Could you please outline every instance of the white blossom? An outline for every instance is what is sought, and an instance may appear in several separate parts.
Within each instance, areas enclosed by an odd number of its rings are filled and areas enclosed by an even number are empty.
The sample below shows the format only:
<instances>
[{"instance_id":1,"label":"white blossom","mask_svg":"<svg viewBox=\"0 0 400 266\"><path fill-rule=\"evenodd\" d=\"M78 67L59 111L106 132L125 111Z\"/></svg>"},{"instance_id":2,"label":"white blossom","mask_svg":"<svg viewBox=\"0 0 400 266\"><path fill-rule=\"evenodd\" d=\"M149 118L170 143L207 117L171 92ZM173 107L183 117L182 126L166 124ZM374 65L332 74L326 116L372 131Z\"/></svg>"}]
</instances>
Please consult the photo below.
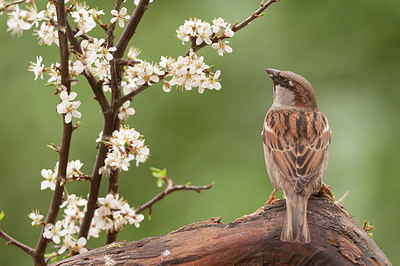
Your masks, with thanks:
<instances>
[{"instance_id":1,"label":"white blossom","mask_svg":"<svg viewBox=\"0 0 400 266\"><path fill-rule=\"evenodd\" d=\"M60 233L62 229L62 221L57 221L55 225L51 224L52 223L46 224L46 225L44 229L43 237L47 239L51 239L53 242L57 244L60 243L61 237Z\"/></svg>"},{"instance_id":2,"label":"white blossom","mask_svg":"<svg viewBox=\"0 0 400 266\"><path fill-rule=\"evenodd\" d=\"M35 76L35 81L40 75L40 77L43 81L43 74L45 70L44 65L42 63L42 56L38 56L40 57L36 57L37 61L36 63L30 62L30 67L29 65L28 70L34 72Z\"/></svg>"},{"instance_id":3,"label":"white blossom","mask_svg":"<svg viewBox=\"0 0 400 266\"><path fill-rule=\"evenodd\" d=\"M100 230L114 231L118 231L124 227L127 223L131 224L135 224L136 227L140 227L140 223L145 217L141 214L136 214L134 209L129 206L128 202L121 197L120 199L118 194L107 194L105 198L98 198L99 208L95 212L91 227L93 233L97 236Z\"/></svg>"},{"instance_id":4,"label":"white blossom","mask_svg":"<svg viewBox=\"0 0 400 266\"><path fill-rule=\"evenodd\" d=\"M111 23L115 23L118 19L118 24L122 29L124 26L124 21L130 19L130 16L125 13L127 13L127 9L124 7L122 8L121 8L119 12L116 10L112 10L111 13L113 16L110 21Z\"/></svg>"},{"instance_id":5,"label":"white blossom","mask_svg":"<svg viewBox=\"0 0 400 266\"><path fill-rule=\"evenodd\" d=\"M126 120L130 115L134 115L135 114L135 110L134 109L129 107L130 105L130 101L128 100L121 106L119 110L118 117L121 120Z\"/></svg>"},{"instance_id":6,"label":"white blossom","mask_svg":"<svg viewBox=\"0 0 400 266\"><path fill-rule=\"evenodd\" d=\"M86 245L87 240L83 237L82 237L77 240L76 240L70 235L66 235L66 236L63 240L63 244L59 250L58 249L58 254L61 254L68 250L71 252L82 253L87 252L87 249L83 247Z\"/></svg>"},{"instance_id":7,"label":"white blossom","mask_svg":"<svg viewBox=\"0 0 400 266\"><path fill-rule=\"evenodd\" d=\"M75 36L79 36L81 35L89 32L97 25L93 18L92 11L87 10L89 7L84 3L79 3L75 5L75 11L71 12L71 16L74 18L74 22L77 22L77 27L79 30L75 35Z\"/></svg>"},{"instance_id":8,"label":"white blossom","mask_svg":"<svg viewBox=\"0 0 400 266\"><path fill-rule=\"evenodd\" d=\"M218 54L222 57L225 52L228 53L232 53L232 51L233 51L231 47L227 45L230 42L226 41L223 42L221 41L216 42L218 43L214 43L210 46L214 49L217 49Z\"/></svg>"},{"instance_id":9,"label":"white blossom","mask_svg":"<svg viewBox=\"0 0 400 266\"><path fill-rule=\"evenodd\" d=\"M46 20L45 19L45 10L38 12L35 6L31 6L30 9L30 10L26 17L26 20L32 23L32 25L35 25L35 27L38 27L40 21Z\"/></svg>"},{"instance_id":10,"label":"white blossom","mask_svg":"<svg viewBox=\"0 0 400 266\"><path fill-rule=\"evenodd\" d=\"M60 88L62 86L61 79L61 74L59 70L60 65L58 62L55 64L53 64L50 66L48 74L51 77L48 79L48 83L56 86L56 88Z\"/></svg>"},{"instance_id":11,"label":"white blossom","mask_svg":"<svg viewBox=\"0 0 400 266\"><path fill-rule=\"evenodd\" d=\"M34 226L38 227L41 223L42 225L42 220L44 217L44 216L40 214L38 210L34 210L36 211L32 211L28 216L31 220L32 219L31 225Z\"/></svg>"},{"instance_id":12,"label":"white blossom","mask_svg":"<svg viewBox=\"0 0 400 266\"><path fill-rule=\"evenodd\" d=\"M19 5L16 5L14 11L11 11L7 20L7 25L8 27L7 31L11 31L11 36L17 35L18 37L22 36L23 30L27 30L31 28L32 24L29 23L25 21L26 18L28 14L28 12L24 10L20 10Z\"/></svg>"},{"instance_id":13,"label":"white blossom","mask_svg":"<svg viewBox=\"0 0 400 266\"><path fill-rule=\"evenodd\" d=\"M106 159L105 160L105 167L101 170L103 174L105 170L116 169L120 169L124 171L127 171L131 161L136 159L136 165L137 165L146 161L149 155L149 151L148 147L144 145L144 140L141 136L139 132L132 128L126 127L121 127L120 130L115 130L112 136L108 142L109 147Z\"/></svg>"},{"instance_id":14,"label":"white blossom","mask_svg":"<svg viewBox=\"0 0 400 266\"><path fill-rule=\"evenodd\" d=\"M54 173L51 169L42 169L41 172L42 177L46 180L41 181L41 190L43 190L47 188L49 188L54 191L56 184L56 175L58 174Z\"/></svg>"},{"instance_id":15,"label":"white blossom","mask_svg":"<svg viewBox=\"0 0 400 266\"><path fill-rule=\"evenodd\" d=\"M218 19L214 19L213 22L212 28L213 32L217 34L218 33L224 28L226 28L228 23L224 21L224 19L220 17Z\"/></svg>"},{"instance_id":16,"label":"white blossom","mask_svg":"<svg viewBox=\"0 0 400 266\"><path fill-rule=\"evenodd\" d=\"M77 109L80 105L80 101L71 101L78 95L74 92L69 93L65 90L64 90L60 93L60 97L62 101L57 106L57 112L60 114L64 114L65 116L65 123L71 123L72 119L72 117L81 118L81 114Z\"/></svg>"},{"instance_id":17,"label":"white blossom","mask_svg":"<svg viewBox=\"0 0 400 266\"><path fill-rule=\"evenodd\" d=\"M135 60L139 61L139 59L137 57L140 55L141 51L139 49L132 46L129 50L127 55L130 60Z\"/></svg>"}]
</instances>

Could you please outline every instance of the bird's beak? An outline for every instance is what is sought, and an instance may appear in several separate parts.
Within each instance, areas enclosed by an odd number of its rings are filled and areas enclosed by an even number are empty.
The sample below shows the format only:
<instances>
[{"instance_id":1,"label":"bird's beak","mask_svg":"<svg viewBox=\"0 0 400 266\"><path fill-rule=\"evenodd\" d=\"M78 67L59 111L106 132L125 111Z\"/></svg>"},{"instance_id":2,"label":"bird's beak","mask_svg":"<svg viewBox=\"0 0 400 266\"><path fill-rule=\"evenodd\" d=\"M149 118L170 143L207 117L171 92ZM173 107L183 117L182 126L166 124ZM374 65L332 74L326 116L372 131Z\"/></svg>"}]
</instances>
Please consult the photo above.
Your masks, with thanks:
<instances>
[{"instance_id":1,"label":"bird's beak","mask_svg":"<svg viewBox=\"0 0 400 266\"><path fill-rule=\"evenodd\" d=\"M278 79L279 77L280 70L278 70L270 68L266 68L265 70L268 74L269 77L274 81Z\"/></svg>"}]
</instances>

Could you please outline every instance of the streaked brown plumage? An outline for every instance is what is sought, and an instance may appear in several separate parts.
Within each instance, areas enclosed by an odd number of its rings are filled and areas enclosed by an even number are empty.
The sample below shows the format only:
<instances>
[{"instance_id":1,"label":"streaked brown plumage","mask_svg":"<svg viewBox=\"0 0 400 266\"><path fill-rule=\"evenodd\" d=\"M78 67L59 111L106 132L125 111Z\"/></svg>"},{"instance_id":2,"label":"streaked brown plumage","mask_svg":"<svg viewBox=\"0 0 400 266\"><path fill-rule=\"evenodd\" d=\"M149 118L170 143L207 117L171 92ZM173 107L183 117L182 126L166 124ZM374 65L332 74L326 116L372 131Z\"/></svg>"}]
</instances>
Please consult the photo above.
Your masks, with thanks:
<instances>
[{"instance_id":1,"label":"streaked brown plumage","mask_svg":"<svg viewBox=\"0 0 400 266\"><path fill-rule=\"evenodd\" d=\"M289 71L280 71L272 69L266 69L274 84L274 99L273 104L266 116L262 133L263 137L265 159L268 172L271 182L275 188L268 203L273 199L276 190L282 190L286 198L287 211L286 218L281 237L281 241L297 241L307 243L311 242L307 221L307 201L311 194L315 194L321 190L322 180L326 170L329 155L330 131L326 117L318 108L314 91L309 82L299 75Z\"/></svg>"}]
</instances>

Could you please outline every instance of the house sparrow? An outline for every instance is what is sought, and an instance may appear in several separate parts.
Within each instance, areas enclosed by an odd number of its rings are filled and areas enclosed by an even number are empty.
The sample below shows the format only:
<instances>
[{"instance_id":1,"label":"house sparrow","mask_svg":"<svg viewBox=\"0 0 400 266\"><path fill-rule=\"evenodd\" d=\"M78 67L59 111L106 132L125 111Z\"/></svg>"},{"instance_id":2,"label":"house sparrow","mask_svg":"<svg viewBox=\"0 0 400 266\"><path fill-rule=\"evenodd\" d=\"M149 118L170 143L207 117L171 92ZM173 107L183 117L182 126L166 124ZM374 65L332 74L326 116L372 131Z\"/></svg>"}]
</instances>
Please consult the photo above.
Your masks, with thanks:
<instances>
[{"instance_id":1,"label":"house sparrow","mask_svg":"<svg viewBox=\"0 0 400 266\"><path fill-rule=\"evenodd\" d=\"M270 204L275 199L274 195L277 190L282 190L286 198L286 218L281 235L281 241L297 241L309 244L311 240L307 222L307 202L311 194L315 194L327 186L321 181L327 169L331 133L326 116L318 108L314 91L310 83L304 77L289 71L281 71L273 69L265 69L274 84L273 95L273 103L265 118L262 134L266 167L274 190L271 194L269 200L266 204Z\"/></svg>"}]
</instances>

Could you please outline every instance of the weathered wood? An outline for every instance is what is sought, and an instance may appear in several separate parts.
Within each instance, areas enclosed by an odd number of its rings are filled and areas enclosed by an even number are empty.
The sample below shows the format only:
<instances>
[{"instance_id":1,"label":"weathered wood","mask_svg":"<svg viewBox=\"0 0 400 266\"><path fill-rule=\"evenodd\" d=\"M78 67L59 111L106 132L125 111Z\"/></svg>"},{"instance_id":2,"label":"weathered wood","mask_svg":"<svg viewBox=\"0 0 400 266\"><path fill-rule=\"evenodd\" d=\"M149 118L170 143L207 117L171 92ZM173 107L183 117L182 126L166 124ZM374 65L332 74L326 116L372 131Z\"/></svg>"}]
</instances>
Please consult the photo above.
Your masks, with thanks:
<instances>
[{"instance_id":1,"label":"weathered wood","mask_svg":"<svg viewBox=\"0 0 400 266\"><path fill-rule=\"evenodd\" d=\"M213 218L207 221L188 225L168 234L144 239L133 242L119 242L78 255L56 263L53 265L174 265L178 264L195 265L336 265L392 265L387 258L374 242L349 213L342 207L335 204L332 200L325 198L310 198L308 209L308 220L312 240L310 244L292 243L285 243L280 241L280 236L285 215L285 200L278 200L272 205L259 209L253 214L244 216L231 223L225 224L220 222L221 218Z\"/></svg>"}]
</instances>

